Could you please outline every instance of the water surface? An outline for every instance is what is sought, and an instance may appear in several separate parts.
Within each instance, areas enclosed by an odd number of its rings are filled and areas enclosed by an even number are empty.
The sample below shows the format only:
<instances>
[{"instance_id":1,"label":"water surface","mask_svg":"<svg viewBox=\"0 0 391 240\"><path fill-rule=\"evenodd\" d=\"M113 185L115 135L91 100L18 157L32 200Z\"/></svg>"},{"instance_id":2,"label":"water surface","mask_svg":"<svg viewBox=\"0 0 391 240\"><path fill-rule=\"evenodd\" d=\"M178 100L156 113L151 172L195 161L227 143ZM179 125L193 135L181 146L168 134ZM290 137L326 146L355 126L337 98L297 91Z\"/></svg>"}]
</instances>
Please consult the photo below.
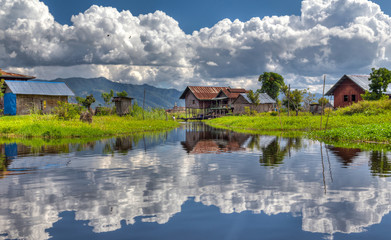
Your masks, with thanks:
<instances>
[{"instance_id":1,"label":"water surface","mask_svg":"<svg viewBox=\"0 0 391 240\"><path fill-rule=\"evenodd\" d=\"M18 144L5 144L0 147L2 167L0 174L0 239L216 239L389 239L391 201L390 154L382 151L362 151L358 149L344 149L305 139L250 135L215 129L199 124L188 124L172 131L152 135L115 138L87 143L52 146L31 147Z\"/></svg>"}]
</instances>

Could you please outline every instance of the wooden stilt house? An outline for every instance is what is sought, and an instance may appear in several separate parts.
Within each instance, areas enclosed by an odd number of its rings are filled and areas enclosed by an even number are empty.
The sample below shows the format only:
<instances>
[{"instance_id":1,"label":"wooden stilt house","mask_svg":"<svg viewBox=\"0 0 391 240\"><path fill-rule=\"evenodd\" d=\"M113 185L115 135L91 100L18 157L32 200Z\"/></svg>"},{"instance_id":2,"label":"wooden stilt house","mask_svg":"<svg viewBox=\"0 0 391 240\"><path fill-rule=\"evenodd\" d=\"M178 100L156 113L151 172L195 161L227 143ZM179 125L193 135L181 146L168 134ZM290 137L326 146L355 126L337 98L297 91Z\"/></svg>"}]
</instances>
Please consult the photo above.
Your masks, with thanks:
<instances>
[{"instance_id":1,"label":"wooden stilt house","mask_svg":"<svg viewBox=\"0 0 391 240\"><path fill-rule=\"evenodd\" d=\"M233 112L232 103L241 93L245 93L247 91L244 89L236 89L228 87L215 87L193 86L188 86L185 90L180 97L180 99L185 99L185 108L186 116L190 118L193 117L197 117L201 118L218 116L225 115Z\"/></svg>"}]
</instances>

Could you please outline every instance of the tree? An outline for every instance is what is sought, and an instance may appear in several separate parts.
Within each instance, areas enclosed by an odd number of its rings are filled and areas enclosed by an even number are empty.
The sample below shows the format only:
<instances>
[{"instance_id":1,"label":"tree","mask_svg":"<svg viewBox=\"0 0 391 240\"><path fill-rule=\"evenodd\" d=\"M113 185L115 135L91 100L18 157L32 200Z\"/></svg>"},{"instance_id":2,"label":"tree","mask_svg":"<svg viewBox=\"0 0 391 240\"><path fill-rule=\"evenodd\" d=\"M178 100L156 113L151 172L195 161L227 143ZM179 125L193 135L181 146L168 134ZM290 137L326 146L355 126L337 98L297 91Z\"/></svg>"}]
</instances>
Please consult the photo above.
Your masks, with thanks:
<instances>
[{"instance_id":1,"label":"tree","mask_svg":"<svg viewBox=\"0 0 391 240\"><path fill-rule=\"evenodd\" d=\"M288 91L284 86L283 91L284 95L285 93L285 97L283 100L283 105L291 110L297 111L296 112L296 116L298 116L299 109L300 111L301 109L301 104L303 100L304 96L307 92L307 89L301 90L296 89L292 91L288 92Z\"/></svg>"},{"instance_id":2,"label":"tree","mask_svg":"<svg viewBox=\"0 0 391 240\"><path fill-rule=\"evenodd\" d=\"M388 87L389 83L391 83L391 73L388 69L384 68L380 68L378 69L372 68L372 72L368 80L370 81L369 87L369 91L366 91L365 94L362 94L363 99L368 100L378 100L384 98L384 96L383 92L386 92Z\"/></svg>"},{"instance_id":3,"label":"tree","mask_svg":"<svg viewBox=\"0 0 391 240\"><path fill-rule=\"evenodd\" d=\"M284 78L280 75L276 73L272 72L264 72L264 73L260 75L258 81L262 83L262 87L259 91L262 93L266 93L272 98L276 100L282 87L285 86L284 82Z\"/></svg>"},{"instance_id":4,"label":"tree","mask_svg":"<svg viewBox=\"0 0 391 240\"><path fill-rule=\"evenodd\" d=\"M330 102L329 101L327 98L323 97L322 97L318 99L318 104L322 106L327 106L325 105Z\"/></svg>"},{"instance_id":5,"label":"tree","mask_svg":"<svg viewBox=\"0 0 391 240\"><path fill-rule=\"evenodd\" d=\"M114 91L111 89L109 93L103 92L101 95L101 96L106 104L106 105L110 106L112 97L114 96Z\"/></svg>"},{"instance_id":6,"label":"tree","mask_svg":"<svg viewBox=\"0 0 391 240\"><path fill-rule=\"evenodd\" d=\"M257 106L260 104L260 100L259 97L260 93L258 92L253 92L251 89L248 94L247 95L247 96L253 105L254 104L256 106ZM252 108L251 110L253 110Z\"/></svg>"},{"instance_id":7,"label":"tree","mask_svg":"<svg viewBox=\"0 0 391 240\"><path fill-rule=\"evenodd\" d=\"M307 89L307 93L304 96L303 103L303 107L304 111L308 111L309 113L310 109L310 104L314 102L316 98L315 95L310 92L309 93L309 89Z\"/></svg>"},{"instance_id":8,"label":"tree","mask_svg":"<svg viewBox=\"0 0 391 240\"><path fill-rule=\"evenodd\" d=\"M128 95L128 94L125 90L121 92L116 92L117 97L127 97Z\"/></svg>"},{"instance_id":9,"label":"tree","mask_svg":"<svg viewBox=\"0 0 391 240\"><path fill-rule=\"evenodd\" d=\"M92 113L91 105L95 102L95 99L92 93L91 95L84 97L86 98L80 97L76 97L76 101L80 104L85 107Z\"/></svg>"}]
</instances>

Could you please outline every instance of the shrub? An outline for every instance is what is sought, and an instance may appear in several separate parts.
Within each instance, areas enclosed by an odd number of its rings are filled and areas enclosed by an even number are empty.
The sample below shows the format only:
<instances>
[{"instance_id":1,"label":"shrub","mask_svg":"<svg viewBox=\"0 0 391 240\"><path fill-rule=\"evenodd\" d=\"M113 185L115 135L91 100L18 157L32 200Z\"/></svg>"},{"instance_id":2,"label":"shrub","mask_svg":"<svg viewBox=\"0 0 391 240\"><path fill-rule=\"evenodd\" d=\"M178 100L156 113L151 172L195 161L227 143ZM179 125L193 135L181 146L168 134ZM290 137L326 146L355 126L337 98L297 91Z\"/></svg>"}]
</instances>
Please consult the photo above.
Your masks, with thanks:
<instances>
[{"instance_id":1,"label":"shrub","mask_svg":"<svg viewBox=\"0 0 391 240\"><path fill-rule=\"evenodd\" d=\"M58 104L58 106L53 109L53 112L59 120L68 120L78 118L81 112L81 107L78 105L59 101Z\"/></svg>"},{"instance_id":2,"label":"shrub","mask_svg":"<svg viewBox=\"0 0 391 240\"><path fill-rule=\"evenodd\" d=\"M373 115L377 115L385 113L387 110L391 110L391 100L387 99L388 100L368 101L361 101L357 103L354 103L350 106L343 108L338 109L336 112L337 115L349 115L358 114Z\"/></svg>"},{"instance_id":3,"label":"shrub","mask_svg":"<svg viewBox=\"0 0 391 240\"><path fill-rule=\"evenodd\" d=\"M100 116L106 116L110 115L114 112L116 112L111 109L113 108L107 107L97 107L95 113L95 115Z\"/></svg>"}]
</instances>

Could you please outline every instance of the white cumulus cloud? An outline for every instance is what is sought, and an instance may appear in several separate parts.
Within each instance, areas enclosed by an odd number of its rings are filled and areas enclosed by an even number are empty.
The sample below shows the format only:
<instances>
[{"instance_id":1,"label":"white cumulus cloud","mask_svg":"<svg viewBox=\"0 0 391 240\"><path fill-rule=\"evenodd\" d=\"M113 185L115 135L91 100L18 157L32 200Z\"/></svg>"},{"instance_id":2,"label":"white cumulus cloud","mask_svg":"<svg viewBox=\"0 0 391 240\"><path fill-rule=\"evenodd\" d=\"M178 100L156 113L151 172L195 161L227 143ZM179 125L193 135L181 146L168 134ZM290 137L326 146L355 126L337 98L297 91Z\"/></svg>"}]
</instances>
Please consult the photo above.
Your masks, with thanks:
<instances>
[{"instance_id":1,"label":"white cumulus cloud","mask_svg":"<svg viewBox=\"0 0 391 240\"><path fill-rule=\"evenodd\" d=\"M295 87L310 87L315 90L321 84L321 74L329 74L334 81L343 74L369 73L371 67L390 67L391 41L389 37L391 32L391 18L382 11L379 5L367 0L302 0L301 16L276 16L260 18L253 18L247 21L223 19L210 28L203 28L190 34L185 34L180 28L177 21L161 11L133 17L131 11L120 11L111 7L92 6L84 12L72 17L70 26L57 23L45 4L37 0L0 0L0 66L5 69L21 69L28 73L47 79L58 77L85 76L93 77L103 76L115 81L152 84L156 86L173 87L181 89L190 84L221 85L237 86L239 78L242 85L257 88L257 76L265 71L275 71L283 75Z\"/></svg>"}]
</instances>

